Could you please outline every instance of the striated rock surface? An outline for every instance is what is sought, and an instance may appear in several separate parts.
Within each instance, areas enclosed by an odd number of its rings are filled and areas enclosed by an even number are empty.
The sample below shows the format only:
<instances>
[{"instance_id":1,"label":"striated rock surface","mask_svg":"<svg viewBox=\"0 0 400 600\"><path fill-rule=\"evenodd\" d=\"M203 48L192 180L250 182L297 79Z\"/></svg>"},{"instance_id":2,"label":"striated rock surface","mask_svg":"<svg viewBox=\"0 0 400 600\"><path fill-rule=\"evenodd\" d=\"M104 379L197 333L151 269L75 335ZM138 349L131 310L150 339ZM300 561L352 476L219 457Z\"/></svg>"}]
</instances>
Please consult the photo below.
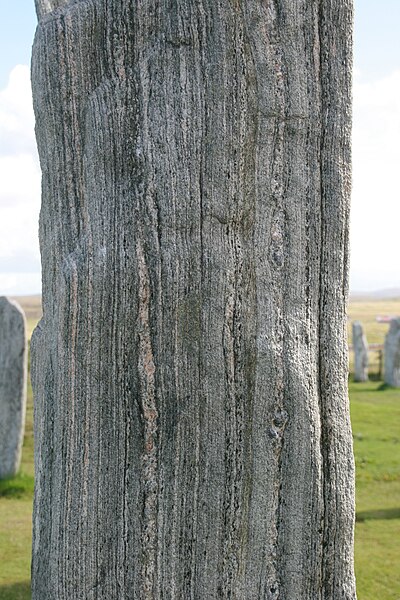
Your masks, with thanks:
<instances>
[{"instance_id":1,"label":"striated rock surface","mask_svg":"<svg viewBox=\"0 0 400 600\"><path fill-rule=\"evenodd\" d=\"M352 323L352 336L354 356L354 381L359 382L364 382L368 380L368 365L369 361L368 352L368 344L362 325L358 320Z\"/></svg>"},{"instance_id":2,"label":"striated rock surface","mask_svg":"<svg viewBox=\"0 0 400 600\"><path fill-rule=\"evenodd\" d=\"M26 403L27 369L27 349L26 330L24 313L17 303L5 297L0 297L0 479L10 476L14 476L17 472L20 464L22 444L24 434Z\"/></svg>"},{"instance_id":3,"label":"striated rock surface","mask_svg":"<svg viewBox=\"0 0 400 600\"><path fill-rule=\"evenodd\" d=\"M384 355L384 380L386 384L395 387L400 387L400 318L396 318L391 320L389 330L385 338Z\"/></svg>"},{"instance_id":4,"label":"striated rock surface","mask_svg":"<svg viewBox=\"0 0 400 600\"><path fill-rule=\"evenodd\" d=\"M348 409L346 319L350 169L350 118L352 5L350 0L295 1L227 0L83 0L51 2L37 1L39 20L33 51L32 78L43 192L40 231L43 267L43 319L33 338L33 380L35 396L36 479L32 576L34 600L208 600L221 599L354 600L353 549L354 490L352 444Z\"/></svg>"}]
</instances>

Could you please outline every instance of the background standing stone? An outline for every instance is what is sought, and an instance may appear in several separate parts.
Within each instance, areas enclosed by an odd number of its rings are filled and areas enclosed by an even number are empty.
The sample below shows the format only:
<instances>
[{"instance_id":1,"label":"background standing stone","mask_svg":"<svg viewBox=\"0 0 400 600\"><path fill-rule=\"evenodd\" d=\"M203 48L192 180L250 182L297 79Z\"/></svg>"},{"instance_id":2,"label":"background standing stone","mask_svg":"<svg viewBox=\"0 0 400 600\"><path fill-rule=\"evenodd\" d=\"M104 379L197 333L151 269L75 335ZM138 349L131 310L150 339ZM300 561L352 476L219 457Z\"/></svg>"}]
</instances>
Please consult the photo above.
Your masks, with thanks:
<instances>
[{"instance_id":1,"label":"background standing stone","mask_svg":"<svg viewBox=\"0 0 400 600\"><path fill-rule=\"evenodd\" d=\"M389 329L385 339L384 354L384 380L386 384L395 387L400 387L400 318L396 318L391 321Z\"/></svg>"},{"instance_id":2,"label":"background standing stone","mask_svg":"<svg viewBox=\"0 0 400 600\"><path fill-rule=\"evenodd\" d=\"M0 297L0 478L15 475L19 468L24 431L26 403L27 368L27 352L26 327L24 313L17 303L5 297Z\"/></svg>"},{"instance_id":3,"label":"background standing stone","mask_svg":"<svg viewBox=\"0 0 400 600\"><path fill-rule=\"evenodd\" d=\"M352 336L354 356L354 381L363 382L368 380L368 343L362 326L359 321L354 321L352 327Z\"/></svg>"}]
</instances>

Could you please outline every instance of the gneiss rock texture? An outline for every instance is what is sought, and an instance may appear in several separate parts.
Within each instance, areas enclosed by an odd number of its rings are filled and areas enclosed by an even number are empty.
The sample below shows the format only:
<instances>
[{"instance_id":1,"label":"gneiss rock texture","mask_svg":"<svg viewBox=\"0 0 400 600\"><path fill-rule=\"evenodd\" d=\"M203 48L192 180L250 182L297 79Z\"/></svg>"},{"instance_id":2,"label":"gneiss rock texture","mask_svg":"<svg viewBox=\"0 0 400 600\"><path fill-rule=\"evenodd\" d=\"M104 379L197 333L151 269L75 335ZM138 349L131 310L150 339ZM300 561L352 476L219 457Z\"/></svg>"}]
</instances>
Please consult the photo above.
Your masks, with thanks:
<instances>
[{"instance_id":1,"label":"gneiss rock texture","mask_svg":"<svg viewBox=\"0 0 400 600\"><path fill-rule=\"evenodd\" d=\"M27 348L25 319L24 314L18 304L5 297L0 297L0 479L15 475L19 469L25 422L27 374Z\"/></svg>"},{"instance_id":2,"label":"gneiss rock texture","mask_svg":"<svg viewBox=\"0 0 400 600\"><path fill-rule=\"evenodd\" d=\"M359 382L364 382L368 380L368 343L362 326L359 321L354 321L352 325L352 336L354 356L354 381Z\"/></svg>"},{"instance_id":3,"label":"gneiss rock texture","mask_svg":"<svg viewBox=\"0 0 400 600\"><path fill-rule=\"evenodd\" d=\"M389 385L395 387L400 387L400 318L391 319L389 330L385 338L384 353L384 381Z\"/></svg>"},{"instance_id":4,"label":"gneiss rock texture","mask_svg":"<svg viewBox=\"0 0 400 600\"><path fill-rule=\"evenodd\" d=\"M348 408L346 323L348 214L350 183L350 116L352 3L348 0L296 1L161 0L83 0L56 3L38 1L39 24L34 45L32 75L39 151L43 175L43 195L40 230L43 264L44 317L34 336L34 367L36 458L33 559L33 596L35 600L265 599L306 600L355 598L353 567L353 458Z\"/></svg>"}]
</instances>

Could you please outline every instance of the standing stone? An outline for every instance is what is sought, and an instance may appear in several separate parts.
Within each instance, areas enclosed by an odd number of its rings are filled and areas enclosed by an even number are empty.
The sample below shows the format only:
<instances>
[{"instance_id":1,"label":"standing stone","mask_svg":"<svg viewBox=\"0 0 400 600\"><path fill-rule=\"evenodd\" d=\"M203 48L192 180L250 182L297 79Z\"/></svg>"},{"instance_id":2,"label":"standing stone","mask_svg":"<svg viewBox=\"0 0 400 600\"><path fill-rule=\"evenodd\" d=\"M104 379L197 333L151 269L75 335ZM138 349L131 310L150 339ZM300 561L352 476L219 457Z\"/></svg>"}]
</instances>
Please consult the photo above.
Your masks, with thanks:
<instances>
[{"instance_id":1,"label":"standing stone","mask_svg":"<svg viewBox=\"0 0 400 600\"><path fill-rule=\"evenodd\" d=\"M368 365L369 361L368 356L368 343L360 321L354 321L352 325L353 348L354 354L354 382L363 382L368 381Z\"/></svg>"},{"instance_id":2,"label":"standing stone","mask_svg":"<svg viewBox=\"0 0 400 600\"><path fill-rule=\"evenodd\" d=\"M395 387L400 387L400 318L391 319L389 330L385 338L384 355L384 380L386 384Z\"/></svg>"},{"instance_id":3,"label":"standing stone","mask_svg":"<svg viewBox=\"0 0 400 600\"><path fill-rule=\"evenodd\" d=\"M354 473L347 390L346 306L348 271L348 223L350 182L352 1L344 0L36 0L39 22L33 50L32 75L37 138L42 172L41 237L44 315L33 341L35 408L36 478L32 575L34 600L354 600L353 565Z\"/></svg>"},{"instance_id":4,"label":"standing stone","mask_svg":"<svg viewBox=\"0 0 400 600\"><path fill-rule=\"evenodd\" d=\"M17 303L5 297L0 297L0 479L10 476L14 476L18 470L20 463L25 421L27 373L27 347L25 317L23 312Z\"/></svg>"}]
</instances>

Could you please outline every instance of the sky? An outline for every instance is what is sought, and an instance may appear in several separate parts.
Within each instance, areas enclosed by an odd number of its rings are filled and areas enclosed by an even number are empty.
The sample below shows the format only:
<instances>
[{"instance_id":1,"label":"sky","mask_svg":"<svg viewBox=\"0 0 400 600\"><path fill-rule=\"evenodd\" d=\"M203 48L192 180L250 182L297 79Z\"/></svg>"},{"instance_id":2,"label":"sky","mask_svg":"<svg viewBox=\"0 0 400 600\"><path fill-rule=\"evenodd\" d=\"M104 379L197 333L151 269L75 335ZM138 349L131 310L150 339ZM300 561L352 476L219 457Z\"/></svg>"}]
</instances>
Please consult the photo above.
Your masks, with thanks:
<instances>
[{"instance_id":1,"label":"sky","mask_svg":"<svg viewBox=\"0 0 400 600\"><path fill-rule=\"evenodd\" d=\"M400 287L400 187L398 183L400 164L400 46L398 39L400 20L400 0L355 0L355 42L353 132L353 182L350 243L351 253L350 286L353 291L369 291ZM38 217L40 206L40 171L36 149L29 77L30 54L36 23L34 0L0 0L0 295L40 294L41 285L38 237Z\"/></svg>"}]
</instances>

